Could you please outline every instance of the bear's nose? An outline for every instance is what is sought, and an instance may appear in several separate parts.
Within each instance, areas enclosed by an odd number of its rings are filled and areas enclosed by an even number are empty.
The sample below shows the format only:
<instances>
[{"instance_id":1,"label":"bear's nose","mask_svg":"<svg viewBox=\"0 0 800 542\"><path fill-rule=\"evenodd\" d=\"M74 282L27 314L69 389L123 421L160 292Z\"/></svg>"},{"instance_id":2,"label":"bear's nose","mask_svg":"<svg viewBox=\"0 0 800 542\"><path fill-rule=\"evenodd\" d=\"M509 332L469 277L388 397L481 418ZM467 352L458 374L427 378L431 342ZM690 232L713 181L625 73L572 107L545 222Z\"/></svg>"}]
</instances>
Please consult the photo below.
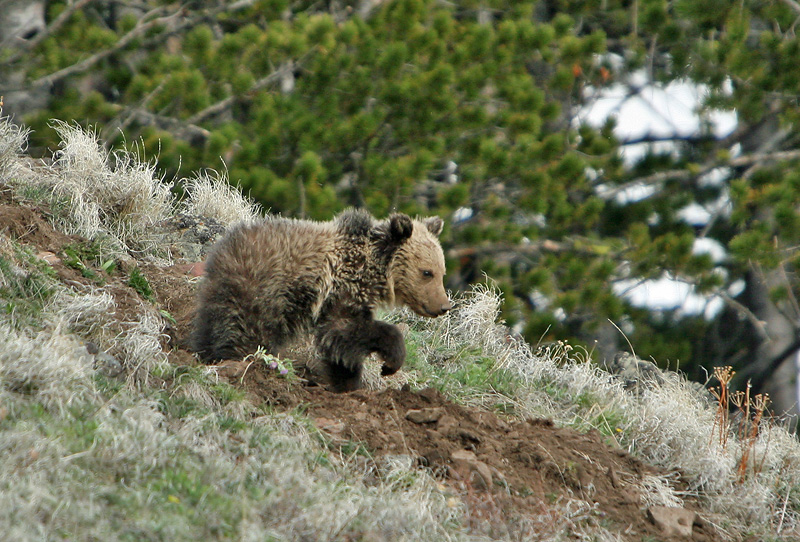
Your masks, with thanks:
<instances>
[{"instance_id":1,"label":"bear's nose","mask_svg":"<svg viewBox=\"0 0 800 542\"><path fill-rule=\"evenodd\" d=\"M443 314L447 312L452 309L453 306L451 302L449 302L441 306L440 313Z\"/></svg>"}]
</instances>

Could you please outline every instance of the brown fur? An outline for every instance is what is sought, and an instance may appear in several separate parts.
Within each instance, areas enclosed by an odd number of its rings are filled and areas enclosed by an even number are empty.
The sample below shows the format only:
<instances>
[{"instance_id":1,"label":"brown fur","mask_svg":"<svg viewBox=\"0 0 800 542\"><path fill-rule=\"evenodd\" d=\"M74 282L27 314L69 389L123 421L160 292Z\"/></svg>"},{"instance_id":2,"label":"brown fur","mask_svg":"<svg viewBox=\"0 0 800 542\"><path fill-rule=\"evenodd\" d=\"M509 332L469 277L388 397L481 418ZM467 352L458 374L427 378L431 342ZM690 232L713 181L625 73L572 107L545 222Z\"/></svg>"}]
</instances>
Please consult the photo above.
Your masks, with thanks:
<instances>
[{"instance_id":1,"label":"brown fur","mask_svg":"<svg viewBox=\"0 0 800 542\"><path fill-rule=\"evenodd\" d=\"M348 210L331 222L317 222L269 217L261 223L240 225L228 233L213 249L207 261L191 341L192 346L204 361L243 357L261 346L269 353L276 354L304 333L312 332L316 347L333 388L342 391L360 386L361 363L367 355L376 351L384 361L383 374L392 374L401 367L406 356L403 336L395 326L374 319L373 312L380 303L406 305L422 316L436 317L452 307L443 286L444 258L438 238L443 222L437 217L416 221L401 213L382 221L377 221L364 211Z\"/></svg>"}]
</instances>

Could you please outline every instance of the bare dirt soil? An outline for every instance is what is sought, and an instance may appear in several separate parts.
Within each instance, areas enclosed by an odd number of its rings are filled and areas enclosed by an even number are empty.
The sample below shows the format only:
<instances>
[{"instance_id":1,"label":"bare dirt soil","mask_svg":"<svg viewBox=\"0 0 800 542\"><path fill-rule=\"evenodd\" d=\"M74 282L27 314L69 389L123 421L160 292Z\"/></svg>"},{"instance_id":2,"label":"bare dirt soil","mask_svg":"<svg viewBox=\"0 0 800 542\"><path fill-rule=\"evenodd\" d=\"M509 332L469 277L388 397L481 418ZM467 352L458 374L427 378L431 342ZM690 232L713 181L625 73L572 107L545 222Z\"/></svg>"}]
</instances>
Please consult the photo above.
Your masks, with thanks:
<instances>
[{"instance_id":1,"label":"bare dirt soil","mask_svg":"<svg viewBox=\"0 0 800 542\"><path fill-rule=\"evenodd\" d=\"M552 511L565 509L556 505L579 500L595 504L585 512L587 520L619 534L624 540L716 540L715 532L705 520L695 519L691 538L663 533L663 527L652 520L638 490L644 477L660 473L618 448L611 446L597 430L584 433L556 426L547 419L515 420L456 404L433 389L413 390L405 388L335 394L302 378L291 381L263 365L231 361L224 364L219 373L236 386L243 387L256 404L266 404L277 410L303 409L321 431L329 435L333 446L352 451L354 443L364 448L369 461L379 462L400 455L429 470L469 508L469 522L490 526L483 529L499 535L498 529L522 536L531 525L530 520L559 522ZM189 262L164 268L145 262L126 263L110 274L95 266L96 278L90 278L64 263L66 247L87 241L58 232L49 224L47 208L23 205L0 185L0 233L25 244L54 268L60 280L69 286L102 286L114 296L117 306L114 316L126 322L136 318L144 299L127 283L132 265L138 266L153 288L156 308L165 310L176 320L167 327L163 347L173 364L194 366L198 363L185 344L193 308L198 269ZM685 509L699 512L699 507L687 501Z\"/></svg>"}]
</instances>

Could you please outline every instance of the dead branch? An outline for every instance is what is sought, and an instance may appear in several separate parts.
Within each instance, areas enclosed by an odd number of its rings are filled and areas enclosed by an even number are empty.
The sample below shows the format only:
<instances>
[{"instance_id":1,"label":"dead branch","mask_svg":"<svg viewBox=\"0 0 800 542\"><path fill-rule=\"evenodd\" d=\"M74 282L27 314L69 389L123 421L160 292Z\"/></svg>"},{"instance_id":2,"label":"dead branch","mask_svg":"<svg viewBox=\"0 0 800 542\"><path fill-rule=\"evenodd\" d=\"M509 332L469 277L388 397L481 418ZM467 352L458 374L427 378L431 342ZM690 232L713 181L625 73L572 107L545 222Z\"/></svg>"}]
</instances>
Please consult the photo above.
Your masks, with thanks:
<instances>
[{"instance_id":1,"label":"dead branch","mask_svg":"<svg viewBox=\"0 0 800 542\"><path fill-rule=\"evenodd\" d=\"M180 139L186 140L192 142L205 142L210 135L210 131L189 122L182 121L175 118L156 114L141 108L125 108L128 123L135 121L142 125L149 126L155 126L171 133Z\"/></svg>"},{"instance_id":2,"label":"dead branch","mask_svg":"<svg viewBox=\"0 0 800 542\"><path fill-rule=\"evenodd\" d=\"M233 95L231 95L187 118L188 123L196 124L221 113L232 107L237 97ZM249 90L248 92L254 92L265 88L281 80L282 78L295 69L295 62L287 62L279 68L268 75L256 81Z\"/></svg>"},{"instance_id":3,"label":"dead branch","mask_svg":"<svg viewBox=\"0 0 800 542\"><path fill-rule=\"evenodd\" d=\"M54 83L72 75L86 71L96 64L128 46L132 42L153 28L162 25L167 25L171 22L183 16L183 10L180 9L173 13L165 16L156 16L167 11L163 8L157 8L152 10L141 19L132 30L126 34L114 45L72 65L40 78L32 82L31 86L35 87L50 86ZM148 19L153 16L157 18Z\"/></svg>"},{"instance_id":4,"label":"dead branch","mask_svg":"<svg viewBox=\"0 0 800 542\"><path fill-rule=\"evenodd\" d=\"M13 64L20 60L29 51L35 47L63 26L75 12L85 7L96 0L79 0L69 6L41 32L29 40L22 41L15 47L17 50L13 55L5 60L5 63L9 65Z\"/></svg>"},{"instance_id":5,"label":"dead branch","mask_svg":"<svg viewBox=\"0 0 800 542\"><path fill-rule=\"evenodd\" d=\"M251 6L255 0L240 0L229 5L222 3L216 7L199 13L194 12L185 5L181 5L171 13L164 15L168 10L163 7L153 9L142 17L135 27L123 36L112 46L74 64L31 82L32 87L50 86L54 83L72 75L86 71L101 61L122 50L154 28L166 25L166 29L155 36L146 40L141 47L146 48L161 43L174 34L199 24L224 12L232 12Z\"/></svg>"}]
</instances>

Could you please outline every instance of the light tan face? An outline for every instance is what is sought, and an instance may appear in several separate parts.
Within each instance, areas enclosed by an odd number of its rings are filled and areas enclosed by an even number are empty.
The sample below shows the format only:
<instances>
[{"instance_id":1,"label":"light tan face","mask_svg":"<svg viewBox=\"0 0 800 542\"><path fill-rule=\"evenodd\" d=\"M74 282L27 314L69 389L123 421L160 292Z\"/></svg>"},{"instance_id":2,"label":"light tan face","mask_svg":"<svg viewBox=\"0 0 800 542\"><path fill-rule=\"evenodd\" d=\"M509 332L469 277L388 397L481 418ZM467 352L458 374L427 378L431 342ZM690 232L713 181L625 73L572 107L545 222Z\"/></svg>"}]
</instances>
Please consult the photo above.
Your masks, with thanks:
<instances>
[{"instance_id":1,"label":"light tan face","mask_svg":"<svg viewBox=\"0 0 800 542\"><path fill-rule=\"evenodd\" d=\"M415 220L411 236L397 251L394 257L392 274L394 281L394 290L396 302L406 305L419 315L427 317L438 317L453 307L444 287L443 280L445 273L445 259L437 236L441 232L442 222L438 217L423 220Z\"/></svg>"}]
</instances>

